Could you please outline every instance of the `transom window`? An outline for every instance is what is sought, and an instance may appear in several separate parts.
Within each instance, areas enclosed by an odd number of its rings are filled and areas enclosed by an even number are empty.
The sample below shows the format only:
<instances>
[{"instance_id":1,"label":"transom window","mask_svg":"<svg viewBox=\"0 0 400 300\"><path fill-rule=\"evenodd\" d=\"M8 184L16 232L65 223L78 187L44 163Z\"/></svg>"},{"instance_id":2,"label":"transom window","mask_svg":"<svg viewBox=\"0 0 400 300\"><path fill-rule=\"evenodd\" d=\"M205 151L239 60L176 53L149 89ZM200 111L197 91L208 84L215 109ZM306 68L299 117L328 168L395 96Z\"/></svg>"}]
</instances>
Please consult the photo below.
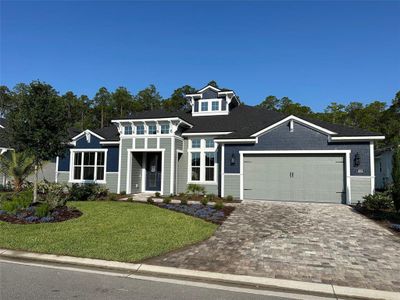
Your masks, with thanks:
<instances>
[{"instance_id":1,"label":"transom window","mask_svg":"<svg viewBox=\"0 0 400 300\"><path fill-rule=\"evenodd\" d=\"M168 134L170 130L170 125L168 124L161 124L161 134Z\"/></svg>"},{"instance_id":2,"label":"transom window","mask_svg":"<svg viewBox=\"0 0 400 300\"><path fill-rule=\"evenodd\" d=\"M83 151L81 152L73 152L73 179L76 181L105 181L105 151Z\"/></svg>"},{"instance_id":3,"label":"transom window","mask_svg":"<svg viewBox=\"0 0 400 300\"><path fill-rule=\"evenodd\" d=\"M124 128L124 134L127 135L131 135L133 133L132 128L132 126L130 125L125 125Z\"/></svg>"},{"instance_id":4,"label":"transom window","mask_svg":"<svg viewBox=\"0 0 400 300\"><path fill-rule=\"evenodd\" d=\"M201 102L201 111L208 111L208 103L206 100L205 102Z\"/></svg>"},{"instance_id":5,"label":"transom window","mask_svg":"<svg viewBox=\"0 0 400 300\"><path fill-rule=\"evenodd\" d=\"M157 129L156 125L148 125L148 133L152 135L155 135L157 133Z\"/></svg>"},{"instance_id":6,"label":"transom window","mask_svg":"<svg viewBox=\"0 0 400 300\"><path fill-rule=\"evenodd\" d=\"M215 182L216 178L216 146L212 138L207 138L203 139L199 138L191 139L191 146L189 149L190 164L190 168L189 181L196 182Z\"/></svg>"},{"instance_id":7,"label":"transom window","mask_svg":"<svg viewBox=\"0 0 400 300\"><path fill-rule=\"evenodd\" d=\"M136 128L136 134L139 135L144 135L144 125L137 125Z\"/></svg>"},{"instance_id":8,"label":"transom window","mask_svg":"<svg viewBox=\"0 0 400 300\"><path fill-rule=\"evenodd\" d=\"M212 104L212 111L218 111L219 109L219 101L213 101Z\"/></svg>"}]
</instances>

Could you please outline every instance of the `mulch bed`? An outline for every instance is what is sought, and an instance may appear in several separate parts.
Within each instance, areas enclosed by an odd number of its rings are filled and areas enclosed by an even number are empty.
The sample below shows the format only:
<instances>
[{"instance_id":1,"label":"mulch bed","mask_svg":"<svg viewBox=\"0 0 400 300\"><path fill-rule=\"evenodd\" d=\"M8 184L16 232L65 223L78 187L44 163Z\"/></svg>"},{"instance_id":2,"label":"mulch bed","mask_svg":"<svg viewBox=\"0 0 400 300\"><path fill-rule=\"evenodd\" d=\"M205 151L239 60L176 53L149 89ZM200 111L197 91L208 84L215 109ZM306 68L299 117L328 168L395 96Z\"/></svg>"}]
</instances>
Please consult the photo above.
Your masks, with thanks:
<instances>
[{"instance_id":1,"label":"mulch bed","mask_svg":"<svg viewBox=\"0 0 400 300\"><path fill-rule=\"evenodd\" d=\"M0 214L0 221L8 222L14 224L29 224L48 223L61 222L80 217L82 214L82 212L75 208L65 206L61 206L63 207L58 207L51 211L51 215L41 218L37 218L34 214L34 209L30 208L17 213L17 214L4 213Z\"/></svg>"},{"instance_id":2,"label":"mulch bed","mask_svg":"<svg viewBox=\"0 0 400 300\"><path fill-rule=\"evenodd\" d=\"M206 198L202 195L198 195L182 196L176 195L170 198L177 200L197 201L199 202L203 199ZM219 201L221 201L225 203L240 203L243 201L234 199L232 201L228 201L226 198L222 198L217 196L216 195L212 201L214 202ZM156 198L166 198L170 196L163 196L165 197L159 196L161 197L153 197Z\"/></svg>"},{"instance_id":3,"label":"mulch bed","mask_svg":"<svg viewBox=\"0 0 400 300\"><path fill-rule=\"evenodd\" d=\"M155 205L162 208L171 210L195 217L220 225L227 219L230 214L234 211L235 207L229 206L225 206L220 209L216 209L211 206L207 205L197 204L175 204L171 203L167 204L163 203L153 203Z\"/></svg>"},{"instance_id":4,"label":"mulch bed","mask_svg":"<svg viewBox=\"0 0 400 300\"><path fill-rule=\"evenodd\" d=\"M364 216L374 221L381 226L386 228L390 230L395 233L395 234L400 236L400 213L397 213L393 211L384 211L386 210L379 211L369 210L361 206L353 206L353 209Z\"/></svg>"}]
</instances>

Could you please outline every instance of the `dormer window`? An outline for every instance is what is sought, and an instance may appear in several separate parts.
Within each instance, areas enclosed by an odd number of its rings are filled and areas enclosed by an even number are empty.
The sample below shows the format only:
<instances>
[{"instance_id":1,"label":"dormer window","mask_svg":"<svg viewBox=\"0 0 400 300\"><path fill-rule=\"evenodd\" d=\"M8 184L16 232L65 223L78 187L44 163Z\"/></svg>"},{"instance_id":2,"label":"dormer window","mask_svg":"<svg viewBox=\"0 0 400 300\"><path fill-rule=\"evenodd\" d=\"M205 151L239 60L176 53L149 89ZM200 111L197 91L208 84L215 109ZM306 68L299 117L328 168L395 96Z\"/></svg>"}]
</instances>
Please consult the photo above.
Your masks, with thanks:
<instances>
[{"instance_id":1,"label":"dormer window","mask_svg":"<svg viewBox=\"0 0 400 300\"><path fill-rule=\"evenodd\" d=\"M156 125L148 125L148 134L153 135L155 135L157 133L157 129Z\"/></svg>"},{"instance_id":2,"label":"dormer window","mask_svg":"<svg viewBox=\"0 0 400 300\"><path fill-rule=\"evenodd\" d=\"M212 101L212 111L219 111L219 101Z\"/></svg>"},{"instance_id":3,"label":"dormer window","mask_svg":"<svg viewBox=\"0 0 400 300\"><path fill-rule=\"evenodd\" d=\"M132 126L130 125L125 125L124 128L124 135L132 135L133 131L132 133Z\"/></svg>"},{"instance_id":4,"label":"dormer window","mask_svg":"<svg viewBox=\"0 0 400 300\"><path fill-rule=\"evenodd\" d=\"M144 125L137 125L136 128L136 134L139 135L144 135Z\"/></svg>"},{"instance_id":5,"label":"dormer window","mask_svg":"<svg viewBox=\"0 0 400 300\"><path fill-rule=\"evenodd\" d=\"M208 101L203 101L205 102L201 102L201 111L204 112L208 111Z\"/></svg>"}]
</instances>

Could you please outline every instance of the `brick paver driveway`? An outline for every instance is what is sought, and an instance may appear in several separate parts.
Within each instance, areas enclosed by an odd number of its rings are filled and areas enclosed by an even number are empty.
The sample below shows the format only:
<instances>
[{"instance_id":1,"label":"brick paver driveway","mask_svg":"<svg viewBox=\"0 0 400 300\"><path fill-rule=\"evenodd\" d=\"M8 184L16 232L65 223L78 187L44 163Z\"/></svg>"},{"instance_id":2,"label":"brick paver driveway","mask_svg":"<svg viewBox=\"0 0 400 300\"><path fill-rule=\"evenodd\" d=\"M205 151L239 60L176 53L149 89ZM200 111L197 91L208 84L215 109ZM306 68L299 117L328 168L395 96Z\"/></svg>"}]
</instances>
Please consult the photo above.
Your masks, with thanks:
<instances>
[{"instance_id":1,"label":"brick paver driveway","mask_svg":"<svg viewBox=\"0 0 400 300\"><path fill-rule=\"evenodd\" d=\"M244 201L209 240L182 250L149 260L147 263L191 269L277 278L337 284L338 285L396 291L400 291L400 238L392 233L353 211L350 207L343 205L249 201Z\"/></svg>"}]
</instances>

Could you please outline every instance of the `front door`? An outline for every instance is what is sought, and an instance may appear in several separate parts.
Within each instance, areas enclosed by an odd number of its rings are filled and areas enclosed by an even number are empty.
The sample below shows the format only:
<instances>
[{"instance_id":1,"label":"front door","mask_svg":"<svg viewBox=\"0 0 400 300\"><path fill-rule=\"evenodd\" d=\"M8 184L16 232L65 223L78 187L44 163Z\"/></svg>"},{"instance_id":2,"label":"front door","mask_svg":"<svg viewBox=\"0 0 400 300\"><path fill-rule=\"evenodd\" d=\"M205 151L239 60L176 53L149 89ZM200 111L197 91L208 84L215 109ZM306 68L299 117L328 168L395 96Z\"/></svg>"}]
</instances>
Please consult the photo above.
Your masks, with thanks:
<instances>
[{"instance_id":1,"label":"front door","mask_svg":"<svg viewBox=\"0 0 400 300\"><path fill-rule=\"evenodd\" d=\"M146 167L146 190L149 191L161 191L161 153L157 152L148 152L147 154Z\"/></svg>"}]
</instances>

